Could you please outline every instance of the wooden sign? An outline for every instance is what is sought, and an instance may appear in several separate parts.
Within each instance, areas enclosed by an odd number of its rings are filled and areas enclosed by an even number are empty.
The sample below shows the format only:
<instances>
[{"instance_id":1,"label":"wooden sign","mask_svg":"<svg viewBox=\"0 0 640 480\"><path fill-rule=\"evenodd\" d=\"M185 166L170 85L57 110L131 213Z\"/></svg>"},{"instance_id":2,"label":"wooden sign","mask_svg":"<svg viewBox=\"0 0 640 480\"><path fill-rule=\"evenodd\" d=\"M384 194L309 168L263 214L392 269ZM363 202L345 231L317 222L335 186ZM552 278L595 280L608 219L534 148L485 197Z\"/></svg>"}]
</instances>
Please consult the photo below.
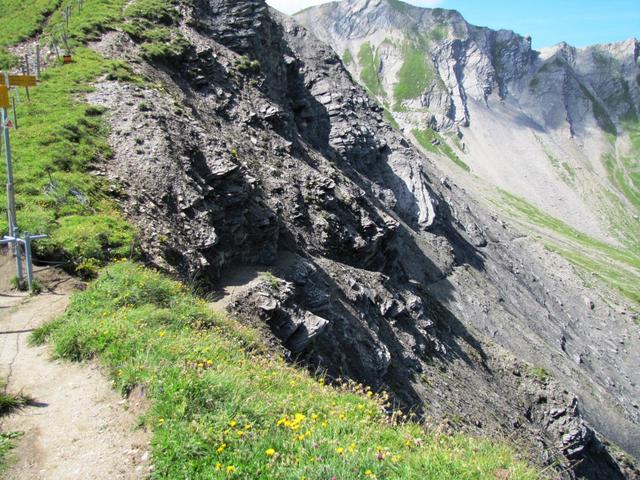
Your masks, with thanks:
<instances>
[{"instance_id":1,"label":"wooden sign","mask_svg":"<svg viewBox=\"0 0 640 480\"><path fill-rule=\"evenodd\" d=\"M6 86L4 85L0 85L0 108L9 108L10 106L8 90Z\"/></svg>"},{"instance_id":2,"label":"wooden sign","mask_svg":"<svg viewBox=\"0 0 640 480\"><path fill-rule=\"evenodd\" d=\"M28 75L9 75L9 82L10 86L19 87L33 87L37 86L37 81L36 76Z\"/></svg>"}]
</instances>

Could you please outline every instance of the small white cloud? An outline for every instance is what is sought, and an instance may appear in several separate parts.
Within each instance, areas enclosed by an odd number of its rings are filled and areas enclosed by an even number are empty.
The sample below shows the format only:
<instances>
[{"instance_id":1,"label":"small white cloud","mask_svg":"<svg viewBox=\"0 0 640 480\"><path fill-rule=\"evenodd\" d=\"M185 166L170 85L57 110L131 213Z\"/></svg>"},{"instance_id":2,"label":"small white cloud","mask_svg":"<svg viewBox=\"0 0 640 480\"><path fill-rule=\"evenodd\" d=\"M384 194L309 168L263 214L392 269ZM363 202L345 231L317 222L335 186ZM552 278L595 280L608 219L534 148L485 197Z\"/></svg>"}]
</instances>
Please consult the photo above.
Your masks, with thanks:
<instances>
[{"instance_id":1,"label":"small white cloud","mask_svg":"<svg viewBox=\"0 0 640 480\"><path fill-rule=\"evenodd\" d=\"M267 0L267 3L271 6L284 13L288 14L292 14L311 6L323 4L329 2L326 0ZM426 7L432 7L441 4L445 0L410 0L405 3L410 3L416 5Z\"/></svg>"}]
</instances>

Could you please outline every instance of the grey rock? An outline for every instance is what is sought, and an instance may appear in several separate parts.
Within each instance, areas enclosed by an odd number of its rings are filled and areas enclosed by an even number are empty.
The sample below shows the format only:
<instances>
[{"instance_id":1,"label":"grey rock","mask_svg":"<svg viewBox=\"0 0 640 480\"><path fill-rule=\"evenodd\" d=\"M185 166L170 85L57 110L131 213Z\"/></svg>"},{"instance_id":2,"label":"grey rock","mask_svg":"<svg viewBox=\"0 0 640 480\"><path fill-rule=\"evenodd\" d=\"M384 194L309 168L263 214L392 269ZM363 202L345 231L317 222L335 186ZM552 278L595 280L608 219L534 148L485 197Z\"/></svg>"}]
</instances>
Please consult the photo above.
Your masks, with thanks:
<instances>
[{"instance_id":1,"label":"grey rock","mask_svg":"<svg viewBox=\"0 0 640 480\"><path fill-rule=\"evenodd\" d=\"M350 76L332 50L299 25L269 9L262 1L201 0L185 5L181 30L191 44L190 53L177 65L138 64L145 74L164 83L165 90L137 89L155 113L145 124L122 100L132 98L132 91L117 82L99 82L88 100L109 107L108 121L128 131L138 125L151 154L140 157L131 154L135 141L112 133L113 156L104 167L111 181L126 186L127 196L119 199L128 218L139 228L143 251L149 263L214 289L219 277L243 264L265 265L282 280L255 282L227 308L239 319L264 325L289 357L333 378L348 377L390 391L400 406L439 419L464 411L470 432L510 435L527 447L531 460L543 464L557 462L561 471L578 457L585 472L623 479L622 456L595 448L595 438L612 439L632 453L637 445L639 411L620 399L638 397L638 351L594 352L588 346L597 345L602 336L594 327L606 320L609 329L624 337L637 338L639 329L605 305L589 311L571 273L559 279L531 243L497 221L453 182L441 184L442 172L382 119L382 112ZM106 56L139 55L123 33L111 33L96 46ZM247 54L261 62L260 74L244 74L234 69L241 55ZM557 345L562 331L574 350L586 353L580 369ZM542 382L524 373L532 368L526 362L549 369L555 379ZM594 433L570 438L571 458L561 453L564 437L583 427ZM195 114L187 120L174 112L176 98ZM189 74L195 70L208 79L204 87ZM555 420L549 412L565 409L568 413ZM274 116L262 105L274 105L278 114ZM580 395L580 409L571 393ZM504 419L517 419L517 428Z\"/></svg>"}]
</instances>

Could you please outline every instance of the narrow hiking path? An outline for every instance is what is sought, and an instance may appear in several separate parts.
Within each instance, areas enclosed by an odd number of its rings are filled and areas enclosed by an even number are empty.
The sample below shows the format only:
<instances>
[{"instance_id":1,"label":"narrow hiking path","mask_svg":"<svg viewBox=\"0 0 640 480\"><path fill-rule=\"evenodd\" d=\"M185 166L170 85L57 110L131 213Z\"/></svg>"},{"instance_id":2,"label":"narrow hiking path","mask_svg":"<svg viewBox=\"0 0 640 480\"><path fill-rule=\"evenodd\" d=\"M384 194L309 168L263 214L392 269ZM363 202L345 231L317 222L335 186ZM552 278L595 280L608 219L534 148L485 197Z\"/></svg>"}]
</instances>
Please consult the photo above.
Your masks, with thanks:
<instances>
[{"instance_id":1,"label":"narrow hiking path","mask_svg":"<svg viewBox=\"0 0 640 480\"><path fill-rule=\"evenodd\" d=\"M149 437L147 432L135 428L138 416L144 408L144 400L137 394L125 402L113 389L95 363L81 364L52 360L48 346L29 347L27 341L32 329L62 313L67 305L74 280L59 274L57 280L46 282L56 286L54 291L31 297L0 288L0 377L7 379L7 391L15 393L22 391L34 399L33 405L9 416L0 418L0 430L5 432L16 431L25 433L16 442L16 448L10 452L10 469L1 477L9 480L144 479L150 471L147 464ZM10 270L6 257L0 257L0 277L7 278L4 270Z\"/></svg>"}]
</instances>

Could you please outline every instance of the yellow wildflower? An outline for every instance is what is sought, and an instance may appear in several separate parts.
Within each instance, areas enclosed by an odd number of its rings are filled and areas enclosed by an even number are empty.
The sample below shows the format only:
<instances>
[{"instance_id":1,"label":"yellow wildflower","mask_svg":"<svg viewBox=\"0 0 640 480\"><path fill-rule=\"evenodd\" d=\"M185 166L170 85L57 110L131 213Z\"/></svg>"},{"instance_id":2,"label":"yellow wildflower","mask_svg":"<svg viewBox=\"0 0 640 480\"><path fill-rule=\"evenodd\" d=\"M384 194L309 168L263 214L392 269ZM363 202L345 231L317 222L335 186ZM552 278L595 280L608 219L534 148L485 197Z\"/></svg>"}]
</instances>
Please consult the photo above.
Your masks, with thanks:
<instances>
[{"instance_id":1,"label":"yellow wildflower","mask_svg":"<svg viewBox=\"0 0 640 480\"><path fill-rule=\"evenodd\" d=\"M233 420L229 422L229 426L233 428L237 425L237 421Z\"/></svg>"},{"instance_id":2,"label":"yellow wildflower","mask_svg":"<svg viewBox=\"0 0 640 480\"><path fill-rule=\"evenodd\" d=\"M343 455L344 453L344 448L340 447L339 446L336 450L336 453L340 455Z\"/></svg>"},{"instance_id":3,"label":"yellow wildflower","mask_svg":"<svg viewBox=\"0 0 640 480\"><path fill-rule=\"evenodd\" d=\"M163 330L159 332L159 335L161 338L165 336L166 335L166 331L164 330Z\"/></svg>"},{"instance_id":4,"label":"yellow wildflower","mask_svg":"<svg viewBox=\"0 0 640 480\"><path fill-rule=\"evenodd\" d=\"M275 449L271 448L270 448L265 451L267 452L265 452L268 457L272 457L274 456L276 452Z\"/></svg>"},{"instance_id":5,"label":"yellow wildflower","mask_svg":"<svg viewBox=\"0 0 640 480\"><path fill-rule=\"evenodd\" d=\"M236 469L234 466L230 465L226 467L226 472L230 474L230 473L234 473Z\"/></svg>"}]
</instances>

